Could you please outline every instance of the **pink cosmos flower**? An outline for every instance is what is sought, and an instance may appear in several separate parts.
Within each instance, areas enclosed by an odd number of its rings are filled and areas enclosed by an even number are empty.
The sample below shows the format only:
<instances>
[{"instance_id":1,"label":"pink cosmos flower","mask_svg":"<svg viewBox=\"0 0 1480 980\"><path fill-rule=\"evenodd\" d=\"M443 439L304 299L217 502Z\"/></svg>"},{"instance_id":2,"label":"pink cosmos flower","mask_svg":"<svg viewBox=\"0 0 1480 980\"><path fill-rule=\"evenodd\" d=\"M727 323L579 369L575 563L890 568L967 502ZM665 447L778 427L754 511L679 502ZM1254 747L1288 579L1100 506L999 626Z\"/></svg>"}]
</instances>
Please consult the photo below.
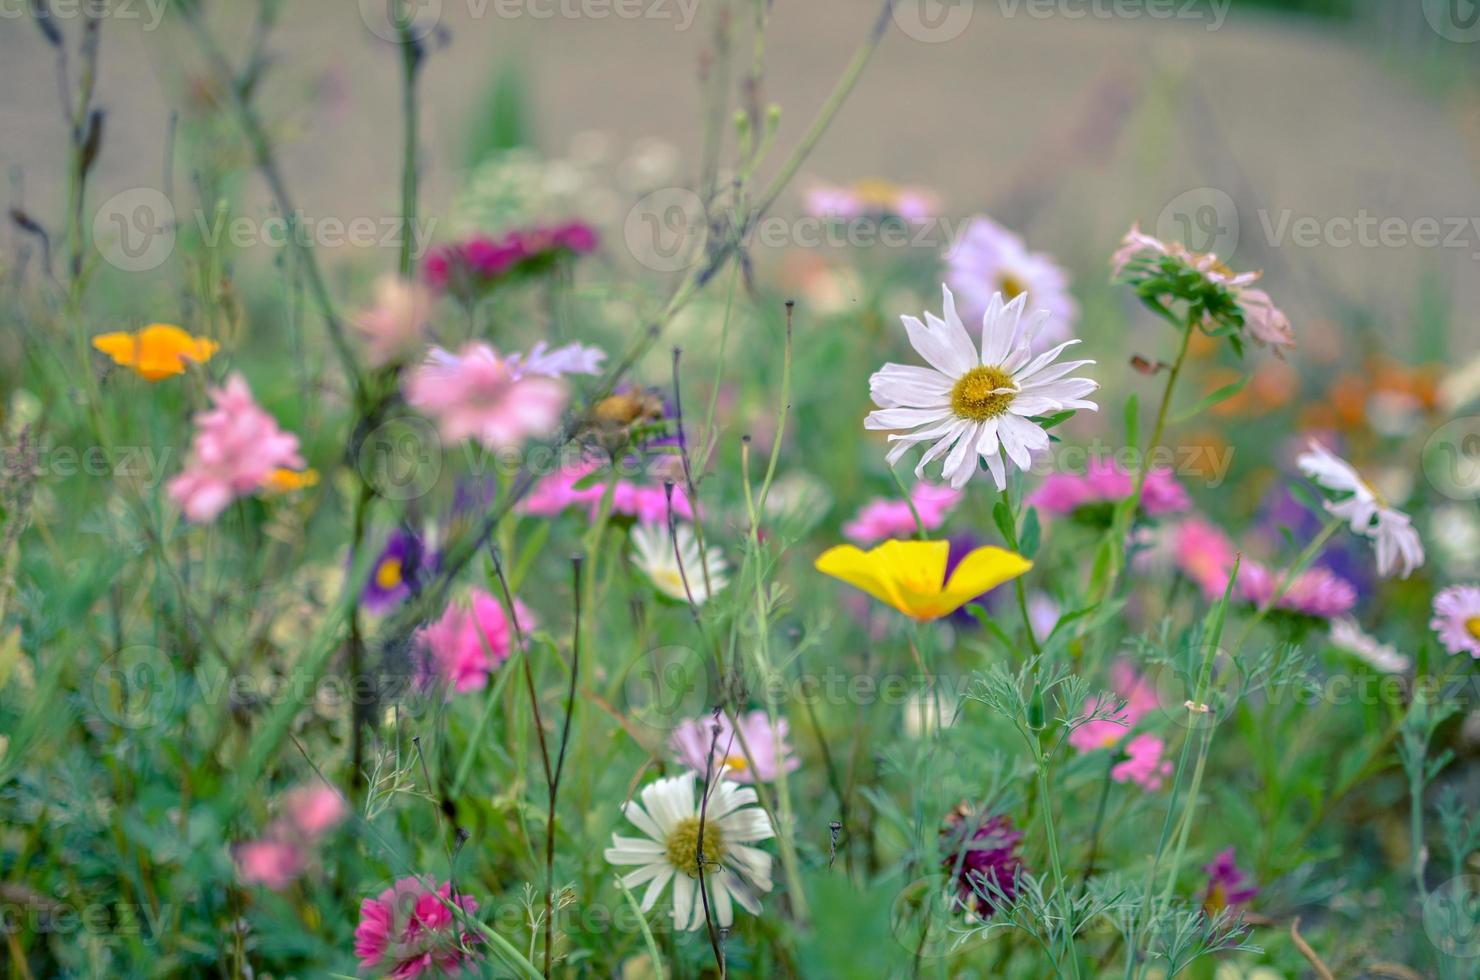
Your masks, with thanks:
<instances>
[{"instance_id":1,"label":"pink cosmos flower","mask_svg":"<svg viewBox=\"0 0 1480 980\"><path fill-rule=\"evenodd\" d=\"M238 373L231 374L224 387L209 390L214 409L195 415L196 428L191 454L182 473L170 481L167 492L193 523L209 523L233 500L262 488L276 469L301 469L306 465L299 452L298 437L282 431L274 419L257 405L244 378Z\"/></svg>"},{"instance_id":2,"label":"pink cosmos flower","mask_svg":"<svg viewBox=\"0 0 1480 980\"><path fill-rule=\"evenodd\" d=\"M1480 659L1480 585L1456 585L1445 589L1436 596L1433 603L1433 616L1430 625L1450 654L1469 653L1474 659Z\"/></svg>"},{"instance_id":3,"label":"pink cosmos flower","mask_svg":"<svg viewBox=\"0 0 1480 980\"><path fill-rule=\"evenodd\" d=\"M452 691L459 693L483 688L489 675L508 658L514 647L514 631L499 600L483 590L473 589L469 605L449 604L439 620L424 627L417 635L417 643L423 657L424 682L450 686ZM533 615L516 598L514 612L520 630L526 633L535 625Z\"/></svg>"},{"instance_id":4,"label":"pink cosmos flower","mask_svg":"<svg viewBox=\"0 0 1480 980\"><path fill-rule=\"evenodd\" d=\"M453 897L450 883L441 883L433 893L414 876L400 880L376 897L363 900L355 936L355 954L364 970L399 980L409 980L422 975L455 976L460 974L478 958L469 947L483 942L478 933L463 930L447 901L470 915L476 914L478 903L470 897L461 895Z\"/></svg>"},{"instance_id":5,"label":"pink cosmos flower","mask_svg":"<svg viewBox=\"0 0 1480 980\"><path fill-rule=\"evenodd\" d=\"M587 506L593 522L598 515L608 485L603 481L594 481L579 488L575 486L596 468L589 463L564 468L540 480L517 506L520 512L535 516L556 516L572 506ZM611 513L631 517L643 523L663 523L667 521L668 501L667 491L662 485L645 484L619 479L612 492ZM675 485L672 492L672 509L677 517L693 521L693 510L681 485Z\"/></svg>"},{"instance_id":6,"label":"pink cosmos flower","mask_svg":"<svg viewBox=\"0 0 1480 980\"><path fill-rule=\"evenodd\" d=\"M407 356L420 347L426 332L435 298L426 285L406 281L396 276L385 276L376 284L376 305L359 316L353 323L365 339L368 363L380 368Z\"/></svg>"},{"instance_id":7,"label":"pink cosmos flower","mask_svg":"<svg viewBox=\"0 0 1480 980\"><path fill-rule=\"evenodd\" d=\"M541 376L521 376L486 343L468 343L457 356L439 348L433 348L424 364L415 371L405 384L408 404L437 421L443 441L454 444L471 437L491 450L517 446L528 438L548 435L556 429L567 399L566 387L557 379Z\"/></svg>"},{"instance_id":8,"label":"pink cosmos flower","mask_svg":"<svg viewBox=\"0 0 1480 980\"><path fill-rule=\"evenodd\" d=\"M1142 733L1129 740L1124 747L1126 758L1111 769L1111 778L1120 783L1134 782L1150 793L1161 788L1164 778L1172 772L1173 766L1170 760L1161 758L1166 743L1160 738L1150 733Z\"/></svg>"},{"instance_id":9,"label":"pink cosmos flower","mask_svg":"<svg viewBox=\"0 0 1480 980\"><path fill-rule=\"evenodd\" d=\"M1050 514L1067 515L1084 505L1125 500L1134 492L1136 475L1109 460L1095 459L1089 462L1084 473L1057 472L1050 474L1028 498L1028 503ZM1190 510L1191 502L1185 490L1168 467L1154 467L1148 472L1139 507L1146 515L1155 517Z\"/></svg>"},{"instance_id":10,"label":"pink cosmos flower","mask_svg":"<svg viewBox=\"0 0 1480 980\"><path fill-rule=\"evenodd\" d=\"M862 546L893 538L909 539L917 533L917 526L909 501L885 498L876 498L861 509L853 520L843 526L843 535ZM933 530L941 526L946 517L962 498L961 491L922 482L916 484L910 491L910 498L919 514L920 522L926 530Z\"/></svg>"},{"instance_id":11,"label":"pink cosmos flower","mask_svg":"<svg viewBox=\"0 0 1480 980\"><path fill-rule=\"evenodd\" d=\"M717 772L721 765L728 766L727 778L742 783L774 781L781 773L795 771L801 764L787 743L789 727L785 718L777 718L774 730L766 711L756 710L738 717L739 736L726 714L683 721L672 731L669 744L679 761L702 776L706 771L706 759L713 744L712 771ZM746 755L746 748L754 762L753 769ZM716 739L716 726L720 730Z\"/></svg>"},{"instance_id":12,"label":"pink cosmos flower","mask_svg":"<svg viewBox=\"0 0 1480 980\"><path fill-rule=\"evenodd\" d=\"M979 216L971 220L945 256L949 269L945 280L955 293L961 314L969 321L981 320L994 293L1000 292L1008 303L1020 294L1027 293L1029 310L1049 310L1049 320L1034 340L1035 350L1043 350L1069 338L1079 315L1079 307L1069 290L1069 276L1048 254L1029 252L1021 237L987 217Z\"/></svg>"},{"instance_id":13,"label":"pink cosmos flower","mask_svg":"<svg viewBox=\"0 0 1480 980\"><path fill-rule=\"evenodd\" d=\"M322 781L317 781L292 790L285 796L283 806L283 817L298 836L309 841L315 841L339 825L349 813L340 793Z\"/></svg>"}]
</instances>

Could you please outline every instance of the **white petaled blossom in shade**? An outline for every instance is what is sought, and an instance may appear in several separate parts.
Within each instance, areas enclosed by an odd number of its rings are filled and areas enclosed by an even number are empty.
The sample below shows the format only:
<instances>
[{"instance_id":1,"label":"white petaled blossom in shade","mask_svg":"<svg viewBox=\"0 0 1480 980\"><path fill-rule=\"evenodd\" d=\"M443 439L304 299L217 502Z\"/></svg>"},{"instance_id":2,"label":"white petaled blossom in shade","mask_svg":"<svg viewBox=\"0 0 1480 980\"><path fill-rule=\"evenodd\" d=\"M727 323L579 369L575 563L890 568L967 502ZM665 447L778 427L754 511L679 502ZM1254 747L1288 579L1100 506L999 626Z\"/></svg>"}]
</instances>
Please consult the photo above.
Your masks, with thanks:
<instances>
[{"instance_id":1,"label":"white petaled blossom in shade","mask_svg":"<svg viewBox=\"0 0 1480 980\"><path fill-rule=\"evenodd\" d=\"M1361 629L1358 623L1350 617L1343 617L1332 621L1330 629L1330 641L1333 646L1353 654L1377 670L1388 673L1403 673L1412 665L1410 658L1398 652L1394 646L1383 643Z\"/></svg>"},{"instance_id":2,"label":"white petaled blossom in shade","mask_svg":"<svg viewBox=\"0 0 1480 980\"><path fill-rule=\"evenodd\" d=\"M1059 355L1078 340L1068 340L1035 356L1030 347L1050 316L1044 309L1024 317L1026 294L1005 303L1001 293L995 293L987 303L979 348L973 341L957 313L952 291L943 285L943 319L926 312L925 323L912 316L901 317L911 343L930 367L887 363L870 377L870 392L879 409L868 415L864 427L875 430L913 430L888 436L896 444L886 457L891 466L913 446L930 443L914 471L919 478L931 461L944 456L942 477L958 490L976 473L978 458L986 463L999 490L1006 488L1007 461L1024 470L1031 466L1034 453L1048 450L1051 440L1035 418L1073 409L1097 410L1097 405L1083 399L1099 387L1092 379L1066 377L1074 370L1095 363L1088 360L1054 363Z\"/></svg>"},{"instance_id":3,"label":"white petaled blossom in shade","mask_svg":"<svg viewBox=\"0 0 1480 980\"><path fill-rule=\"evenodd\" d=\"M706 925L705 901L700 893L700 852L702 843L703 885L708 897L708 915L716 927L727 928L733 924L736 903L753 915L761 914L759 895L772 890L772 857L751 844L774 837L774 830L766 812L756 806L756 790L726 780L722 769L710 785L707 804L696 798L694 773L658 780L641 789L640 801L627 801L622 812L643 836L630 838L613 833L613 846L604 852L605 861L618 866L639 866L620 879L627 888L647 884L640 908L650 910L671 880L673 884L673 920L677 929L696 930Z\"/></svg>"},{"instance_id":4,"label":"white petaled blossom in shade","mask_svg":"<svg viewBox=\"0 0 1480 980\"><path fill-rule=\"evenodd\" d=\"M632 527L631 536L634 563L661 593L679 601L702 604L727 584L728 566L719 548L707 547L702 554L692 527L687 524L677 524L672 536L665 524L639 522Z\"/></svg>"},{"instance_id":5,"label":"white petaled blossom in shade","mask_svg":"<svg viewBox=\"0 0 1480 980\"><path fill-rule=\"evenodd\" d=\"M1389 506L1375 488L1360 476L1354 468L1314 439L1309 451L1299 456L1297 463L1302 472L1321 486L1341 496L1324 504L1329 513L1346 521L1353 532L1374 540L1379 574L1387 577L1396 571L1403 579L1423 563L1425 556L1421 539L1407 515Z\"/></svg>"}]
</instances>

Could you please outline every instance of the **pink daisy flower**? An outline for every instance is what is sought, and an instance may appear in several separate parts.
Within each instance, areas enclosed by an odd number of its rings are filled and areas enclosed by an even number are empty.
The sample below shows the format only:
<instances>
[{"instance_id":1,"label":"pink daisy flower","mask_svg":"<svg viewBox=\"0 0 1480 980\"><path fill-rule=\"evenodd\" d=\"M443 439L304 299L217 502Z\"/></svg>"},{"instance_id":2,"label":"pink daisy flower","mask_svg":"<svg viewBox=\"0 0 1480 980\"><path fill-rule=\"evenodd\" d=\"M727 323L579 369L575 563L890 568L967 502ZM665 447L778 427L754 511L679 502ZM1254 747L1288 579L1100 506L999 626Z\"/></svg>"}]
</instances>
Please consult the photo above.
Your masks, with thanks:
<instances>
[{"instance_id":1,"label":"pink daisy flower","mask_svg":"<svg viewBox=\"0 0 1480 980\"><path fill-rule=\"evenodd\" d=\"M993 294L999 292L1008 303L1021 294L1027 293L1029 308L1050 311L1047 323L1035 339L1037 349L1044 349L1069 337L1079 316L1079 307L1069 291L1069 275L1046 254L1029 252L1021 237L986 217L980 216L971 220L945 256L949 268L945 280L956 293L963 317L978 320L987 309Z\"/></svg>"},{"instance_id":2,"label":"pink daisy flower","mask_svg":"<svg viewBox=\"0 0 1480 980\"><path fill-rule=\"evenodd\" d=\"M453 898L450 883L442 883L433 893L414 877L400 879L377 897L363 900L355 936L355 954L364 970L374 970L380 975L401 980L407 980L423 975L458 976L478 958L470 947L483 941L476 933L462 930L453 911L443 902L451 902L470 916L476 913L479 904L473 899L462 895Z\"/></svg>"},{"instance_id":3,"label":"pink daisy flower","mask_svg":"<svg viewBox=\"0 0 1480 980\"><path fill-rule=\"evenodd\" d=\"M1453 585L1439 593L1433 603L1433 617L1429 625L1451 655L1466 653L1480 660L1480 585Z\"/></svg>"},{"instance_id":4,"label":"pink daisy flower","mask_svg":"<svg viewBox=\"0 0 1480 980\"><path fill-rule=\"evenodd\" d=\"M922 482L917 484L910 490L910 502L887 498L877 498L864 506L853 519L842 527L844 536L861 545L874 543L893 538L909 539L917 533L917 527L910 503L912 502L925 529L934 530L942 525L946 517L962 498L961 491Z\"/></svg>"},{"instance_id":5,"label":"pink daisy flower","mask_svg":"<svg viewBox=\"0 0 1480 980\"><path fill-rule=\"evenodd\" d=\"M1134 491L1136 476L1110 460L1096 459L1090 461L1084 473L1057 472L1049 475L1028 498L1028 503L1050 514L1067 515L1085 505L1126 500ZM1191 502L1185 490L1168 467L1154 467L1148 472L1139 507L1142 512L1152 517L1184 512L1191 509Z\"/></svg>"},{"instance_id":6,"label":"pink daisy flower","mask_svg":"<svg viewBox=\"0 0 1480 980\"><path fill-rule=\"evenodd\" d=\"M214 406L210 411L197 414L191 454L182 473L170 481L167 492L193 523L209 523L237 497L248 495L264 486L277 469L302 469L305 465L296 436L282 431L272 417L257 405L244 378L238 373L231 374L223 387L208 391Z\"/></svg>"},{"instance_id":7,"label":"pink daisy flower","mask_svg":"<svg viewBox=\"0 0 1480 980\"><path fill-rule=\"evenodd\" d=\"M417 644L423 658L423 682L447 685L456 693L483 688L489 675L510 656L515 642L514 630L500 601L483 590L473 589L469 605L449 604L439 620L422 628L417 635ZM534 626L533 615L516 599L513 604L519 630L526 632Z\"/></svg>"},{"instance_id":8,"label":"pink daisy flower","mask_svg":"<svg viewBox=\"0 0 1480 980\"><path fill-rule=\"evenodd\" d=\"M1161 757L1166 743L1160 738L1148 732L1134 737L1127 742L1124 748L1126 758L1111 769L1111 778L1120 783L1134 782L1150 793L1160 789L1166 776L1171 774L1173 767L1171 761Z\"/></svg>"},{"instance_id":9,"label":"pink daisy flower","mask_svg":"<svg viewBox=\"0 0 1480 980\"><path fill-rule=\"evenodd\" d=\"M726 714L683 721L672 731L669 744L677 759L702 777L706 770L706 759L713 744L713 758L708 771L718 773L721 766L728 766L727 778L742 783L774 781L782 772L792 772L800 766L800 760L794 755L788 743L789 726L785 718L778 718L773 729L766 711L756 710L738 717L739 736ZM746 755L746 748L754 762L753 769Z\"/></svg>"},{"instance_id":10,"label":"pink daisy flower","mask_svg":"<svg viewBox=\"0 0 1480 980\"><path fill-rule=\"evenodd\" d=\"M425 362L411 374L405 388L408 404L437 422L442 439L450 445L471 438L492 450L521 445L527 438L547 436L555 431L567 399L566 387L558 379L542 376L520 376L516 363L501 358L488 344L468 343L457 356L439 348L433 348Z\"/></svg>"}]
</instances>

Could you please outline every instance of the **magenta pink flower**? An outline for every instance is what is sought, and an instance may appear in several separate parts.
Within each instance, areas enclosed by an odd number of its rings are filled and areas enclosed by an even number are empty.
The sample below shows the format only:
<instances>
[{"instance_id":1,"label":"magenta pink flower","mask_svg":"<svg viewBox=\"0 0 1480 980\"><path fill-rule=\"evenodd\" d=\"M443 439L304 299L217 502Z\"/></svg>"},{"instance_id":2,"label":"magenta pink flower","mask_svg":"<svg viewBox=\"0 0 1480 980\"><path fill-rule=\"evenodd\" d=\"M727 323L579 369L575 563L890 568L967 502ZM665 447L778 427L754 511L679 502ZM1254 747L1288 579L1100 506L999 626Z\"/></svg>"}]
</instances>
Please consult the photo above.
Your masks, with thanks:
<instances>
[{"instance_id":1,"label":"magenta pink flower","mask_svg":"<svg viewBox=\"0 0 1480 980\"><path fill-rule=\"evenodd\" d=\"M567 400L566 386L556 379L542 376L521 376L486 343L470 343L457 355L434 347L423 365L414 372L406 383L406 401L419 411L437 421L443 440L452 445L470 437L491 450L518 446L527 439L554 433Z\"/></svg>"},{"instance_id":2,"label":"magenta pink flower","mask_svg":"<svg viewBox=\"0 0 1480 980\"><path fill-rule=\"evenodd\" d=\"M1134 782L1149 792L1160 790L1165 777L1171 773L1173 768L1171 761L1161 758L1166 743L1160 738L1150 733L1142 733L1129 740L1124 748L1126 758L1111 768L1111 778L1120 783Z\"/></svg>"},{"instance_id":3,"label":"magenta pink flower","mask_svg":"<svg viewBox=\"0 0 1480 980\"><path fill-rule=\"evenodd\" d=\"M307 864L307 853L303 846L293 841L266 838L237 844L232 850L240 880L247 885L261 885L275 891L283 890L303 872Z\"/></svg>"},{"instance_id":4,"label":"magenta pink flower","mask_svg":"<svg viewBox=\"0 0 1480 980\"><path fill-rule=\"evenodd\" d=\"M851 521L844 525L842 534L859 545L867 545L893 538L907 539L915 536L918 528L910 505L912 501L925 530L933 530L941 526L947 516L963 496L961 491L922 482L917 484L910 490L910 502L889 498L877 498L865 505Z\"/></svg>"},{"instance_id":5,"label":"magenta pink flower","mask_svg":"<svg viewBox=\"0 0 1480 980\"><path fill-rule=\"evenodd\" d=\"M587 506L593 522L598 515L607 489L606 481L594 480L580 487L576 486L595 470L592 464L580 464L562 469L540 480L518 505L520 512L536 516L556 516L572 506ZM612 492L611 513L634 518L643 523L663 523L667 521L668 507L667 491L662 485L645 484L619 479ZM682 487L675 484L672 493L672 506L675 517L693 521L693 510Z\"/></svg>"},{"instance_id":6,"label":"magenta pink flower","mask_svg":"<svg viewBox=\"0 0 1480 980\"><path fill-rule=\"evenodd\" d=\"M787 742L789 727L785 718L778 718L773 729L766 711L756 710L738 717L739 736L727 715L722 714L717 718L713 715L681 722L672 732L669 744L679 761L702 776L706 773L707 757L713 744L712 772L717 772L720 765L728 766L727 778L742 783L774 781L782 772L792 772L800 766L800 760L794 756ZM751 759L745 757L748 748ZM715 727L720 730L716 739Z\"/></svg>"},{"instance_id":7,"label":"magenta pink flower","mask_svg":"<svg viewBox=\"0 0 1480 980\"><path fill-rule=\"evenodd\" d=\"M1200 518L1193 517L1183 522L1178 529L1175 545L1177 563L1182 572L1195 582L1208 600L1217 602L1225 593L1236 555L1235 545L1223 532ZM1354 584L1325 568L1317 566L1304 571L1288 585L1275 608L1323 619L1333 619L1350 611L1356 605L1357 593ZM1240 564L1238 580L1232 598L1260 607L1270 601L1282 584L1285 573L1274 571L1256 561L1246 559Z\"/></svg>"},{"instance_id":8,"label":"magenta pink flower","mask_svg":"<svg viewBox=\"0 0 1480 980\"><path fill-rule=\"evenodd\" d=\"M232 500L260 489L276 469L301 469L306 465L299 453L298 437L282 431L272 417L257 405L244 378L238 373L231 374L224 387L209 390L214 408L195 417L196 428L191 454L182 473L169 482L168 493L192 522L207 523L215 519Z\"/></svg>"},{"instance_id":9,"label":"magenta pink flower","mask_svg":"<svg viewBox=\"0 0 1480 980\"><path fill-rule=\"evenodd\" d=\"M471 916L477 912L478 903L470 897L461 895L453 897L450 883L441 883L433 893L414 876L399 880L377 897L363 900L355 936L355 954L364 970L377 970L379 975L400 980L407 980L423 975L458 976L478 958L471 948L483 941L476 932L463 929L449 903Z\"/></svg>"},{"instance_id":10,"label":"magenta pink flower","mask_svg":"<svg viewBox=\"0 0 1480 980\"><path fill-rule=\"evenodd\" d=\"M1111 669L1111 683L1115 694L1126 703L1117 713L1079 725L1069 736L1069 743L1081 753L1113 747L1144 718L1161 705L1151 684L1145 679L1126 661L1118 661ZM1092 716L1100 707L1100 699L1092 698L1085 706L1085 717Z\"/></svg>"},{"instance_id":11,"label":"magenta pink flower","mask_svg":"<svg viewBox=\"0 0 1480 980\"><path fill-rule=\"evenodd\" d=\"M416 637L423 659L423 682L448 686L457 693L483 688L489 675L508 658L514 647L514 632L502 604L486 591L474 589L468 607L450 603L439 620L424 627ZM526 633L535 624L532 614L516 598L514 611L519 629Z\"/></svg>"},{"instance_id":12,"label":"magenta pink flower","mask_svg":"<svg viewBox=\"0 0 1480 980\"><path fill-rule=\"evenodd\" d=\"M1126 500L1134 491L1136 475L1108 460L1096 459L1090 461L1084 473L1057 472L1049 475L1028 498L1028 503L1050 514L1067 515L1085 505ZM1139 507L1146 515L1155 517L1190 510L1191 502L1185 490L1168 467L1154 467L1148 472Z\"/></svg>"}]
</instances>

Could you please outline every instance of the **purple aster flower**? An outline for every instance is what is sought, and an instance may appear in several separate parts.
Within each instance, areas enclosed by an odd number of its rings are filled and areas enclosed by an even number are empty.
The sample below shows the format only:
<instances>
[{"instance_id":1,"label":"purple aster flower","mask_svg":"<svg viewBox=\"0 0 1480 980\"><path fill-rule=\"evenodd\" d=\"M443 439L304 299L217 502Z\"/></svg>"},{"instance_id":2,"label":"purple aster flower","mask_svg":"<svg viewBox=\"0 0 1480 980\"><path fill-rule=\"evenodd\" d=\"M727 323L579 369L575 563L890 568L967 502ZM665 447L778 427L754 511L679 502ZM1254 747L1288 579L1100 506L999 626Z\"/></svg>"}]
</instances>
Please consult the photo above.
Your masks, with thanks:
<instances>
[{"instance_id":1,"label":"purple aster flower","mask_svg":"<svg viewBox=\"0 0 1480 980\"><path fill-rule=\"evenodd\" d=\"M950 814L941 832L942 868L951 879L959 906L985 920L995 914L1002 900L1013 901L1017 894L1017 875L1023 864L1015 852L1023 836L1006 814L974 814L968 804L963 802Z\"/></svg>"},{"instance_id":2,"label":"purple aster flower","mask_svg":"<svg viewBox=\"0 0 1480 980\"><path fill-rule=\"evenodd\" d=\"M1212 862L1204 866L1203 870L1209 877L1203 900L1204 908L1212 914L1226 908L1248 904L1258 895L1259 890L1246 873L1235 863L1235 847L1229 847L1216 855Z\"/></svg>"},{"instance_id":3,"label":"purple aster flower","mask_svg":"<svg viewBox=\"0 0 1480 980\"><path fill-rule=\"evenodd\" d=\"M416 536L405 530L398 528L391 532L384 547L376 559L361 595L361 602L367 610L378 612L391 608L412 593L419 584L419 577L425 564L422 543Z\"/></svg>"}]
</instances>

